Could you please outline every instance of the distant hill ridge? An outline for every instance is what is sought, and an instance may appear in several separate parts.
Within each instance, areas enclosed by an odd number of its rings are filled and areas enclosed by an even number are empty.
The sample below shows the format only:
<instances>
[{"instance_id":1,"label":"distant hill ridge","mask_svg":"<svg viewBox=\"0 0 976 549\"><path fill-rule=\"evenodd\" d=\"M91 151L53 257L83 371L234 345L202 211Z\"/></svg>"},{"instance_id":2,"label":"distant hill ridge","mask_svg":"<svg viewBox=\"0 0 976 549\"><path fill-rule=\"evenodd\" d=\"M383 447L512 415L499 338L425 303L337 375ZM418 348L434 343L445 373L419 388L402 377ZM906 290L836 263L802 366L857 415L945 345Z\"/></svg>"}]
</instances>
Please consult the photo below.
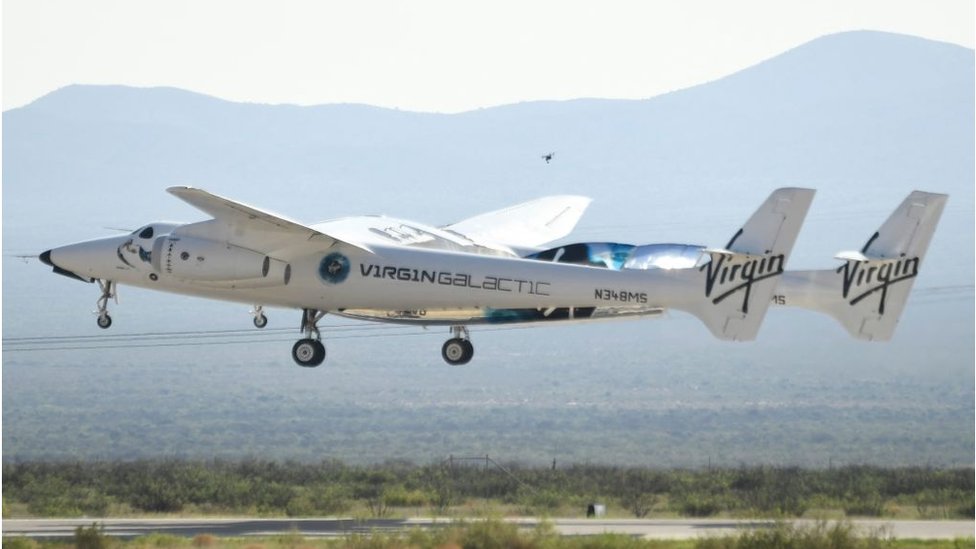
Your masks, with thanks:
<instances>
[{"instance_id":1,"label":"distant hill ridge","mask_svg":"<svg viewBox=\"0 0 976 549\"><path fill-rule=\"evenodd\" d=\"M720 79L654 97L663 97L720 82L728 87L758 75L773 76L783 82L784 71L793 73L789 82L796 86L821 85L823 77L847 74L850 78L837 83L850 85L865 77L875 78L881 75L903 72L916 74L921 77L919 83L936 82L939 74L956 69L956 61L973 60L973 50L951 44L904 35L875 31L849 31L824 36ZM367 112L373 110L412 114L438 115L433 113L407 111L354 103L342 103L302 106L287 104L239 103L196 92L166 86L144 88L120 85L89 85L75 84L53 91L24 107L56 113L66 104L77 105L82 102L88 107L87 112L125 112L126 108L138 107L150 97L157 101L183 101L185 105L221 102L230 105L241 105L254 108L305 109L352 108ZM643 101L647 100L614 100L584 98L558 101L530 101L462 112L457 115L524 105L559 104L586 101ZM837 59L838 53L842 62L824 65L819 62L826 58Z\"/></svg>"},{"instance_id":2,"label":"distant hill ridge","mask_svg":"<svg viewBox=\"0 0 976 549\"><path fill-rule=\"evenodd\" d=\"M828 193L834 187L875 197L883 188L896 195L917 186L945 192L973 192L974 50L896 34L860 31L825 36L725 78L644 100L588 99L528 102L449 115L408 112L348 103L305 107L230 102L179 89L76 85L57 90L27 106L4 112L4 214L7 222L48 196L84 189L72 205L103 207L122 203L133 216L186 212L176 201L159 200L164 187L180 183L199 186L308 219L378 211L446 223L482 210L549 193L582 193L598 198L589 216L597 223L646 216L647 201L606 201L606 197L654 197L654 204L677 205L694 196L713 196L722 212L749 207L772 187L785 184L815 186ZM84 220L75 209L57 217L67 223ZM555 149L555 161L547 166L538 156ZM323 200L295 200L295 196L323 196ZM655 212L667 224L669 212ZM433 193L445 200L426 200Z\"/></svg>"}]
</instances>

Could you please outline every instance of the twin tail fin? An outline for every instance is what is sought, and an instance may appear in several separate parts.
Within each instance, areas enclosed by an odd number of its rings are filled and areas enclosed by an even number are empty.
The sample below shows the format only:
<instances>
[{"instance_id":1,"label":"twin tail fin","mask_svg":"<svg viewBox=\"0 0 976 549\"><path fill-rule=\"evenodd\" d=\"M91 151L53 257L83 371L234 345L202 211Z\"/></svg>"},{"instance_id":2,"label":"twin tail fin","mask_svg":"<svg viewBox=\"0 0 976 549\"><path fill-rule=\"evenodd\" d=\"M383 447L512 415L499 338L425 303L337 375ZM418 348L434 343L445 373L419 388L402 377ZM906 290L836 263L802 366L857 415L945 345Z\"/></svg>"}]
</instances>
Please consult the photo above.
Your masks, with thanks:
<instances>
[{"instance_id":1,"label":"twin tail fin","mask_svg":"<svg viewBox=\"0 0 976 549\"><path fill-rule=\"evenodd\" d=\"M705 248L703 262L689 273L699 297L682 308L698 317L716 337L724 340L747 341L755 339L770 304L780 276L784 273L786 264L815 193L813 189L793 188L782 188L774 191L722 249Z\"/></svg>"},{"instance_id":2,"label":"twin tail fin","mask_svg":"<svg viewBox=\"0 0 976 549\"><path fill-rule=\"evenodd\" d=\"M859 251L844 251L835 256L844 263L833 269L806 271L788 271L781 278L774 300L778 304L803 308L820 312L834 317L854 338L871 341L886 341L891 339L946 203L948 195L914 191L902 202Z\"/></svg>"}]
</instances>

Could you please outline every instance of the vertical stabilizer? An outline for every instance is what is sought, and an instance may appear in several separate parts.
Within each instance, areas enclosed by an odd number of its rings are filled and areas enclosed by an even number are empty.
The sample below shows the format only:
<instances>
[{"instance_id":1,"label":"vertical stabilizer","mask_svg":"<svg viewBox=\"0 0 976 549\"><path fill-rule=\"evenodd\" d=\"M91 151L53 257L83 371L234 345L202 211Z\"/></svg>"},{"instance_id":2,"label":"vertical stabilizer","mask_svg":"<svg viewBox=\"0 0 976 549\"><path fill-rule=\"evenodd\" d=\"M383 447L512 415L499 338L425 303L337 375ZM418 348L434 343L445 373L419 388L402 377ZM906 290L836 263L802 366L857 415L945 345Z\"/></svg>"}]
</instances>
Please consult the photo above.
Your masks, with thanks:
<instances>
[{"instance_id":1,"label":"vertical stabilizer","mask_svg":"<svg viewBox=\"0 0 976 549\"><path fill-rule=\"evenodd\" d=\"M782 278L776 299L777 303L815 310L830 315L840 322L853 337L864 340L885 341L892 337L947 200L948 195L914 191L897 208L859 251L842 251L835 257L845 262L836 268L825 270L787 272Z\"/></svg>"},{"instance_id":2,"label":"vertical stabilizer","mask_svg":"<svg viewBox=\"0 0 976 549\"><path fill-rule=\"evenodd\" d=\"M706 248L703 252L710 256L707 261L693 270L704 297L684 307L702 320L716 337L727 340L747 341L755 339L769 305L779 277L784 272L785 266L815 192L811 189L784 188L774 191L723 249Z\"/></svg>"}]
</instances>

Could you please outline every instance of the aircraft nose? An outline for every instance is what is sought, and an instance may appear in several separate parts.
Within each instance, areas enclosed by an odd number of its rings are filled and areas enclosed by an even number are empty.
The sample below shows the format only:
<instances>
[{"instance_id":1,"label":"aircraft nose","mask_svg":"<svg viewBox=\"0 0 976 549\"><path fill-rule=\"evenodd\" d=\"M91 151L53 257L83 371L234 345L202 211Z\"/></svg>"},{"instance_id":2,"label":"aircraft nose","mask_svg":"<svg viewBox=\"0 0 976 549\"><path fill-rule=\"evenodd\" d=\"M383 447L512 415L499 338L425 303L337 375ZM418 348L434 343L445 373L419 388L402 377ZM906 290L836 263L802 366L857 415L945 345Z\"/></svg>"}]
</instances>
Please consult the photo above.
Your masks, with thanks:
<instances>
[{"instance_id":1,"label":"aircraft nose","mask_svg":"<svg viewBox=\"0 0 976 549\"><path fill-rule=\"evenodd\" d=\"M86 282L92 282L94 278L100 278L104 276L105 264L110 263L112 243L104 239L102 240L83 242L51 249L40 254L38 258L41 262L53 268L55 273Z\"/></svg>"}]
</instances>

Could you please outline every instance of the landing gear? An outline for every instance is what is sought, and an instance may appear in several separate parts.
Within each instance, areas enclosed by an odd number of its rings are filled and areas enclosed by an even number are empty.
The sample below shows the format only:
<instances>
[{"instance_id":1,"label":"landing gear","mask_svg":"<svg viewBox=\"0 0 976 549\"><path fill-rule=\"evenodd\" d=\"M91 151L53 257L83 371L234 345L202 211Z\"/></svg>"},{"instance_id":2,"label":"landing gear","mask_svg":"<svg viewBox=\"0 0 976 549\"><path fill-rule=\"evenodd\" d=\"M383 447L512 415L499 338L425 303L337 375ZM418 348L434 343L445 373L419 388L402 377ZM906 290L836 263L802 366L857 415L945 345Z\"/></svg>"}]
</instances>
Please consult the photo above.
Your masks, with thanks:
<instances>
[{"instance_id":1,"label":"landing gear","mask_svg":"<svg viewBox=\"0 0 976 549\"><path fill-rule=\"evenodd\" d=\"M98 315L97 322L98 327L105 329L109 328L112 323L112 319L108 313L108 303L109 299L115 299L117 304L116 284L114 281L98 279L97 282L102 292L100 297L97 302L97 309L94 313Z\"/></svg>"},{"instance_id":2,"label":"landing gear","mask_svg":"<svg viewBox=\"0 0 976 549\"><path fill-rule=\"evenodd\" d=\"M299 366L308 367L315 367L319 365L324 361L326 353L324 345L318 340L307 338L303 338L295 343L292 350L293 359Z\"/></svg>"},{"instance_id":3,"label":"landing gear","mask_svg":"<svg viewBox=\"0 0 976 549\"><path fill-rule=\"evenodd\" d=\"M96 322L99 328L106 329L110 327L112 323L112 318L108 313L104 313L97 317Z\"/></svg>"},{"instance_id":4,"label":"landing gear","mask_svg":"<svg viewBox=\"0 0 976 549\"><path fill-rule=\"evenodd\" d=\"M253 323L255 327L259 329L264 328L267 324L268 320L266 316L264 315L262 306L256 305L251 312L253 316Z\"/></svg>"},{"instance_id":5,"label":"landing gear","mask_svg":"<svg viewBox=\"0 0 976 549\"><path fill-rule=\"evenodd\" d=\"M469 334L467 328L463 326L452 326L451 330L453 337L445 342L442 348L442 357L449 365L462 365L468 363L473 356L474 352L473 346L469 339Z\"/></svg>"},{"instance_id":6,"label":"landing gear","mask_svg":"<svg viewBox=\"0 0 976 549\"><path fill-rule=\"evenodd\" d=\"M325 346L322 342L317 323L327 313L313 309L303 309L301 328L306 337L301 339L293 345L292 355L295 362L301 367L316 367L324 361L326 354ZM257 316L254 323L257 325Z\"/></svg>"}]
</instances>

